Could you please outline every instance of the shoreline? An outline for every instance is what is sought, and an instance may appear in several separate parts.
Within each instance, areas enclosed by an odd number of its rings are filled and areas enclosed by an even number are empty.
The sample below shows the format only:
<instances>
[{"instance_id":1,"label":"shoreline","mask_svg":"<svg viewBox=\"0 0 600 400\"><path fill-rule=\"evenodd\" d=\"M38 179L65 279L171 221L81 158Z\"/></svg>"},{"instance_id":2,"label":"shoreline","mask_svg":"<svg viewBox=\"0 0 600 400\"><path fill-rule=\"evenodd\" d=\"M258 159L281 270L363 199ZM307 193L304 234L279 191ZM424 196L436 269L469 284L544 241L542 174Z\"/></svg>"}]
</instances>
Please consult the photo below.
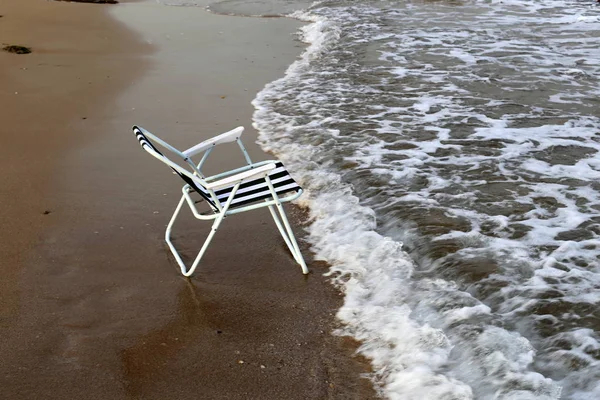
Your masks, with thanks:
<instances>
[{"instance_id":1,"label":"shoreline","mask_svg":"<svg viewBox=\"0 0 600 400\"><path fill-rule=\"evenodd\" d=\"M14 398L31 398L46 392L48 398L165 398L166 394L180 398L249 398L375 398L370 382L359 376L369 367L351 354L356 350L350 339L330 335L342 297L323 275L328 266L312 261L305 242L300 245L313 273L304 279L265 213L248 213L223 226L192 281L181 278L162 241L163 228L179 194L180 183L140 150L128 128L136 122L177 146L190 145L239 125L246 125L244 140L253 159L264 159L251 125L252 99L265 84L281 76L298 52L289 35L296 28L292 20L219 16L200 9L189 10L140 2L106 6L132 40L119 39L125 53L115 57L114 49L104 48L104 68L114 68L121 81L92 107L88 95L72 95L73 104L90 107L79 112L67 107L62 122L47 103L53 86L46 87L38 108L53 115L57 132L66 126L72 133L63 137L60 145L72 148L57 161L54 182L47 179L37 201L11 210L12 227L2 234L14 232L22 215L31 217L29 236L21 239L26 245L17 254L27 254L4 264L19 265L19 274L5 286L19 287L21 301L3 320L2 331L10 334L2 349L7 361L1 372L3 388ZM196 242L184 239L197 237L208 228L192 221L179 227L182 247L194 253ZM212 160L217 170L231 166L235 148ZM103 6L61 2L65 15L75 11L66 7L90 7L83 12L96 13ZM31 155L16 147L13 153L39 158L39 168L47 168L48 157L40 157L40 149L31 148ZM67 52L33 46L34 51L61 59L72 56ZM296 232L300 234L301 209L287 208ZM93 28L113 32L117 25L105 18ZM20 129L37 139L40 131L26 125ZM72 48L73 61L82 58L83 48ZM41 206L40 216L27 214L32 205ZM11 15L0 9L0 25ZM47 139L45 150L50 150L54 137ZM25 159L10 165L28 165ZM11 101L5 92L2 104ZM27 150L31 138L21 144ZM19 238L6 237L8 244ZM49 10L57 5L44 3Z\"/></svg>"}]
</instances>

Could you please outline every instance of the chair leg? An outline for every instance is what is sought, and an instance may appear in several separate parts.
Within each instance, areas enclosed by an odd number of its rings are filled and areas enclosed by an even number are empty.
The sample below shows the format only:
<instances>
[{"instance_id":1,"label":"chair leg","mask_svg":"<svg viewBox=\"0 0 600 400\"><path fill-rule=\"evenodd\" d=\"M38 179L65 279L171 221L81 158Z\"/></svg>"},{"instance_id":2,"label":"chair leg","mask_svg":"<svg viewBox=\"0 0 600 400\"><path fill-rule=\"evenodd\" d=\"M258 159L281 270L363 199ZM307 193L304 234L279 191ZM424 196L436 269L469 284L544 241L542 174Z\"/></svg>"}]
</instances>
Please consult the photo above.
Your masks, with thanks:
<instances>
[{"instance_id":1,"label":"chair leg","mask_svg":"<svg viewBox=\"0 0 600 400\"><path fill-rule=\"evenodd\" d=\"M183 266L182 268L182 274L187 277L192 275L199 264L206 250L207 249L224 217L222 213L220 216L216 218L212 225L211 230L201 249L189 270L186 272Z\"/></svg>"},{"instance_id":2,"label":"chair leg","mask_svg":"<svg viewBox=\"0 0 600 400\"><path fill-rule=\"evenodd\" d=\"M293 250L295 250L291 252L295 259L301 267L303 274L308 274L309 272L306 264L298 245L294 234L288 220L282 205L278 201L277 207L284 225L286 229L288 236L290 242L291 242Z\"/></svg>"},{"instance_id":3,"label":"chair leg","mask_svg":"<svg viewBox=\"0 0 600 400\"><path fill-rule=\"evenodd\" d=\"M168 223L165 234L165 240L177 262L181 269L182 273L186 270L185 265L179 254L175 248L171 241L171 234L172 228L177 217L178 216L185 201L185 197L182 196L169 223Z\"/></svg>"},{"instance_id":4,"label":"chair leg","mask_svg":"<svg viewBox=\"0 0 600 400\"><path fill-rule=\"evenodd\" d=\"M295 250L293 246L288 237L288 235L281 223L280 219L277 214L277 212L274 206L268 206L269 210L276 225L281 235L290 251L296 260L298 262L299 262L295 254Z\"/></svg>"},{"instance_id":5,"label":"chair leg","mask_svg":"<svg viewBox=\"0 0 600 400\"><path fill-rule=\"evenodd\" d=\"M178 264L181 270L181 272L184 276L188 277L192 275L199 264L205 252L213 238L219 226L223 219L223 214L219 215L214 221L209 234L193 263L189 269L186 266L171 240L171 234L172 228L177 217L178 216L185 201L185 197L183 195L168 225L165 234L165 240Z\"/></svg>"},{"instance_id":6,"label":"chair leg","mask_svg":"<svg viewBox=\"0 0 600 400\"><path fill-rule=\"evenodd\" d=\"M309 272L298 245L282 205L269 178L267 176L267 183L276 202L275 206L279 212L281 219L283 222L284 228L282 225L272 206L268 207L275 222L280 232L280 233L293 256L296 261L301 267L303 274L308 274Z\"/></svg>"},{"instance_id":7,"label":"chair leg","mask_svg":"<svg viewBox=\"0 0 600 400\"><path fill-rule=\"evenodd\" d=\"M233 198L238 189L240 184L238 182L234 187L228 200L218 216L215 219L212 225L211 230L208 236L190 268L188 269L171 241L171 234L172 228L177 217L178 216L185 201L185 196L182 196L168 225L165 234L165 239L181 270L181 272L184 276L188 277L192 275L199 264L202 258L225 216Z\"/></svg>"}]
</instances>

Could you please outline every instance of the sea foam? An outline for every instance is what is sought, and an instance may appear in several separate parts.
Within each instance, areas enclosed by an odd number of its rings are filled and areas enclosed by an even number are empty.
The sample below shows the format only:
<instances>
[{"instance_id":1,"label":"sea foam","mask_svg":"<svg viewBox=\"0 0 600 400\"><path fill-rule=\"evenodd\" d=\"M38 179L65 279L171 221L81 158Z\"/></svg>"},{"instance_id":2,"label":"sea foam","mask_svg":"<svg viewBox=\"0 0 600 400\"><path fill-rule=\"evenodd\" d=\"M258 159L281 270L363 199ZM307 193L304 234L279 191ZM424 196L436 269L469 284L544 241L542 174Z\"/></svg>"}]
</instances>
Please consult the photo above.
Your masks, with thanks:
<instances>
[{"instance_id":1,"label":"sea foam","mask_svg":"<svg viewBox=\"0 0 600 400\"><path fill-rule=\"evenodd\" d=\"M366 102L362 110L370 115L352 121L342 112L336 113L335 108L357 103L356 96L380 93L371 87L352 87L342 75L356 66L352 63L344 64L344 57L351 49L340 49L339 42L350 26L359 26L366 32L382 40L390 39L394 36L382 34L375 23L358 24L353 18L358 14L379 17L379 9L351 5L332 9L322 8L293 16L311 23L302 29L301 38L310 45L300 59L289 68L285 77L266 86L253 103L256 109L254 119L260 142L264 149L276 154L293 170L307 191L300 204L309 208L311 222L307 237L317 258L330 262L332 279L345 293L345 301L337 316L344 323L337 333L353 336L362 342L359 351L370 359L374 368L373 378L382 394L390 399L466 399L475 398L556 399L562 390L551 379L531 370L536 350L528 340L517 332L497 326L501 319L492 309L451 281L440 278L415 276L415 271L427 263L406 254L399 236L410 240L410 234L392 234L388 225L378 225L378 213L364 201L360 188L348 181L347 172L338 168L344 165L354 165L369 171L369 176L385 175L390 182L400 182L420 174L431 153L457 147L448 143L451 130L430 125L454 116L452 100L438 95L421 96L407 106L383 107ZM396 151L402 158L401 169L379 167L389 151L387 142L373 136L355 141L349 132L336 128L350 122L362 125L375 125L372 129L385 135L398 129L387 117L411 109L423 116L421 120L438 139L431 141L411 141L411 147ZM431 194L412 191L399 198L387 198L387 206L397 201L437 203ZM500 133L509 126L508 121L475 114L475 118ZM432 71L429 81L446 90L456 88ZM478 212L456 208L455 213L476 221ZM380 51L384 60L397 60L403 57L396 51ZM457 51L450 55L468 63L476 63L477 59ZM389 71L400 79L407 76L407 68L395 66ZM444 189L454 181L438 177L429 180ZM529 260L528 251L514 251L511 258ZM500 216L495 216L499 229L509 223ZM473 155L470 161L484 163L488 157ZM480 240L476 231L472 231L471 242L476 244ZM336 70L321 67L328 62L336 62ZM484 137L492 132L482 128L477 134ZM466 241L468 234L450 233ZM463 162L450 156L442 162ZM356 36L354 43L364 43L366 39ZM327 88L318 87L326 81Z\"/></svg>"}]
</instances>

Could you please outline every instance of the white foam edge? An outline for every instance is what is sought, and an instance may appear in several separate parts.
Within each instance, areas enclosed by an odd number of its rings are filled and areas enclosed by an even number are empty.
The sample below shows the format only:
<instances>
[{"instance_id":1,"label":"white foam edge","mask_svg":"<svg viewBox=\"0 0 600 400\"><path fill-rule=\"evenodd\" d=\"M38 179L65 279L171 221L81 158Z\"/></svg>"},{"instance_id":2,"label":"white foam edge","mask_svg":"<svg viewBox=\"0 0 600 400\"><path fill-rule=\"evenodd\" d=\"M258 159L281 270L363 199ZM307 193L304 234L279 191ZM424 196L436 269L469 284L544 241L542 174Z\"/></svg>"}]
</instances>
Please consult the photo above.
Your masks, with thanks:
<instances>
[{"instance_id":1,"label":"white foam edge","mask_svg":"<svg viewBox=\"0 0 600 400\"><path fill-rule=\"evenodd\" d=\"M308 208L312 223L308 229L308 238L317 259L326 260L331 266L328 275L345 296L343 306L337 311L337 317L344 325L334 333L353 337L361 342L359 352L371 360L373 371L372 378L382 395L393 400L405 399L407 395L433 399L448 396L457 399L472 399L472 389L467 385L436 371L447 359L451 347L443 332L426 324L420 325L410 318L411 309L398 298L406 295L407 281L413 269L412 259L402 250L402 244L375 232L376 223L373 210L360 205L350 186L341 182L338 175L322 170L305 168L310 156L306 149L288 140L271 141L273 115L264 103L267 94L276 92L277 85L299 73L339 38L340 30L328 19L304 12L295 12L292 17L311 23L301 28L301 39L309 45L301 57L288 68L284 77L267 85L254 100L254 126L259 133L259 143L264 150L277 154L307 191L296 203ZM284 127L289 134L295 127L290 124Z\"/></svg>"}]
</instances>

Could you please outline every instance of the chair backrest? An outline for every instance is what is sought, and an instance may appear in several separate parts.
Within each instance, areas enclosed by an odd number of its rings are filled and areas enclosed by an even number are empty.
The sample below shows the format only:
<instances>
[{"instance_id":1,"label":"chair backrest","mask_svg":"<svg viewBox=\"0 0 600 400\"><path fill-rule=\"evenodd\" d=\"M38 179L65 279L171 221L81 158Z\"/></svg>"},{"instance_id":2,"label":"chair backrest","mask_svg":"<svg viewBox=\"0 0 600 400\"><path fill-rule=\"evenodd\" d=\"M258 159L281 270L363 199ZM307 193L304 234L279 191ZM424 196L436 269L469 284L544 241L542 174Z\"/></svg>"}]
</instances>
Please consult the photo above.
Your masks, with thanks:
<instances>
[{"instance_id":1,"label":"chair backrest","mask_svg":"<svg viewBox=\"0 0 600 400\"><path fill-rule=\"evenodd\" d=\"M160 139L143 128L137 126L133 126L133 131L142 148L155 157L170 167L185 183L189 185L215 209L214 201L210 198L210 194L206 188L202 185L198 176L194 176L194 173L187 170L171 160L158 150L149 137L174 154L184 162L189 165L187 157L181 152L167 143Z\"/></svg>"}]
</instances>

